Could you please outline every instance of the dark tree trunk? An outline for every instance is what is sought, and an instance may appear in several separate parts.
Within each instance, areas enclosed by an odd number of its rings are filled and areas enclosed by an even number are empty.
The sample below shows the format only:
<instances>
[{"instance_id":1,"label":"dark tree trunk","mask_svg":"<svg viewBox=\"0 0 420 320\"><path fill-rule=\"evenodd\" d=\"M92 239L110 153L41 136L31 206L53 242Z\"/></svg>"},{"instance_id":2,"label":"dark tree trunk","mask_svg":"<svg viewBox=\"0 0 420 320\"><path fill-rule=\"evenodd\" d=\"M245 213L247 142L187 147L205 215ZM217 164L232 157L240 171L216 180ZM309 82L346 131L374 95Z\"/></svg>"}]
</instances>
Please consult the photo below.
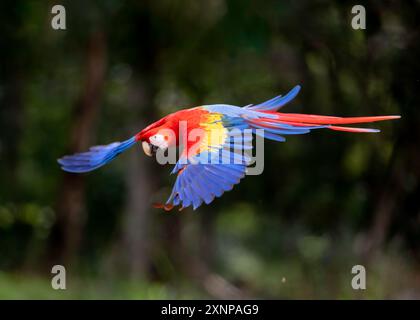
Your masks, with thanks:
<instances>
[{"instance_id":1,"label":"dark tree trunk","mask_svg":"<svg viewBox=\"0 0 420 320\"><path fill-rule=\"evenodd\" d=\"M118 245L122 251L114 257L121 258L121 265L130 278L148 278L151 264L150 258L151 254L150 250L153 246L153 240L150 230L152 225L151 204L152 191L159 185L159 172L153 171L153 159L145 156L140 146L136 146L136 152L130 153L129 160L126 167L127 197L127 202L123 220L121 239ZM157 91L158 68L156 58L159 54L160 47L155 36L148 3L139 3L139 8L135 18L136 34L142 34L142 41L133 38L132 43L138 45L131 62L133 70L133 79L129 90L128 97L130 119L129 126L132 132L139 131L152 122L156 121L158 117L157 107L154 102Z\"/></svg>"},{"instance_id":2,"label":"dark tree trunk","mask_svg":"<svg viewBox=\"0 0 420 320\"><path fill-rule=\"evenodd\" d=\"M146 157L141 150L141 147L137 147L135 152L130 153L126 169L126 177L128 193L123 228L122 242L123 246L123 263L130 277L135 278L139 278L147 276L147 272L150 264L150 252L151 242L149 230L150 230L150 213L151 195L155 185L156 177L152 172L151 163L153 160ZM134 81L134 85L130 88L129 99L132 114L136 114L135 110L142 106L151 110L143 117L148 121L152 121L155 108L151 108L155 94L153 88L142 82ZM144 120L139 120L140 117L134 116L130 126L133 132L137 131L148 125Z\"/></svg>"},{"instance_id":3,"label":"dark tree trunk","mask_svg":"<svg viewBox=\"0 0 420 320\"><path fill-rule=\"evenodd\" d=\"M31 65L25 61L26 57L19 52L26 52L28 55L29 50L23 38L16 34L14 26L23 24L23 16L19 9L19 1L15 6L11 6L4 3L0 3L0 12L8 12L2 16L2 20L0 23L0 51L2 56L2 60L0 64L0 86L1 88L0 101L0 201L6 199L10 201L17 198L19 194L16 178L16 173L19 160L19 144L23 127L23 96L24 80L31 69Z\"/></svg>"},{"instance_id":4,"label":"dark tree trunk","mask_svg":"<svg viewBox=\"0 0 420 320\"><path fill-rule=\"evenodd\" d=\"M93 139L93 131L99 107L100 97L102 93L106 63L106 51L105 38L103 32L94 32L90 37L88 41L87 54L86 77L82 93L75 105L74 112L73 126L71 130L69 153L79 152L85 150L92 144ZM70 174L64 173L62 183L58 194L56 207L57 217L56 223L50 236L51 262L70 262L76 256L79 250L85 218L84 216L85 202L85 183L83 175Z\"/></svg>"},{"instance_id":5,"label":"dark tree trunk","mask_svg":"<svg viewBox=\"0 0 420 320\"><path fill-rule=\"evenodd\" d=\"M18 158L19 143L23 124L23 120L22 116L23 106L21 94L23 85L23 79L18 67L15 67L7 76L5 90L6 93L3 99L0 117L1 136L0 145L0 157L2 160L2 175L1 180L4 184L1 189L3 198L11 199L17 195L16 176L16 170L18 163Z\"/></svg>"}]
</instances>

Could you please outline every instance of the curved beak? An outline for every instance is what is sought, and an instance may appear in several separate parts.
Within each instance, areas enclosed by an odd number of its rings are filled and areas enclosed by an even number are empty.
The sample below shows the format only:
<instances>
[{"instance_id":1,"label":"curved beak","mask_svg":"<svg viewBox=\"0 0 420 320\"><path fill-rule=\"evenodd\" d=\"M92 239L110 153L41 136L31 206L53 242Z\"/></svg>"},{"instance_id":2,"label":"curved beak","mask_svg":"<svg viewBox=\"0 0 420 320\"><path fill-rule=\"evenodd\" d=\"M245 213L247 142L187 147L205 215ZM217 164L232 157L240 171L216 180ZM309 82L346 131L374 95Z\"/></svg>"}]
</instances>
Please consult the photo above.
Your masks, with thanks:
<instances>
[{"instance_id":1,"label":"curved beak","mask_svg":"<svg viewBox=\"0 0 420 320\"><path fill-rule=\"evenodd\" d=\"M150 157L152 156L152 151L149 143L145 141L142 142L142 147L145 154Z\"/></svg>"}]
</instances>

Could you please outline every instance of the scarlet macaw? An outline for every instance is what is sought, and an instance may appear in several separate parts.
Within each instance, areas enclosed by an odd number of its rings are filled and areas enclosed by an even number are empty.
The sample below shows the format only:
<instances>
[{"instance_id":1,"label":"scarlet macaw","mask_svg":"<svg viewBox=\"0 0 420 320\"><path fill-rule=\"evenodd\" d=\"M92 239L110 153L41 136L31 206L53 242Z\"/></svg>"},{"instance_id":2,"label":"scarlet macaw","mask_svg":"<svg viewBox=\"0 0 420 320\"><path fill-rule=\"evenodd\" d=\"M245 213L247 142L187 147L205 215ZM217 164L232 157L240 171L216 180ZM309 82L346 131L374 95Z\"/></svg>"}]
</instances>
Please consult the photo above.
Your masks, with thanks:
<instances>
[{"instance_id":1,"label":"scarlet macaw","mask_svg":"<svg viewBox=\"0 0 420 320\"><path fill-rule=\"evenodd\" d=\"M179 133L180 122L185 120L187 133L199 128L204 134L197 149L197 141L188 141L172 172L178 174L171 194L167 202L156 206L168 210L179 205L180 209L191 206L195 209L204 202L208 204L225 192L231 190L245 175L248 161L244 156L228 163L215 161L209 163L208 158L220 157L220 151L232 146L229 134L234 128L242 132L247 128L256 134L261 134L260 129L264 129L264 138L281 142L285 141L284 135L305 134L314 129L322 128L339 131L356 132L380 132L375 129L348 127L342 125L380 121L400 118L401 116L341 117L276 112L283 106L295 98L300 90L300 86L296 86L285 96L278 96L257 105L249 105L242 107L224 104L206 105L178 111L167 116L148 126L131 138L122 142L115 142L107 145L90 147L89 151L63 157L57 161L65 172L80 173L94 170L104 165L137 142L142 142L142 146L145 153L150 156L159 149L163 150L181 144ZM175 135L167 135L168 129L173 131ZM215 133L216 139L209 139L210 135ZM227 153L230 158L235 157L234 153Z\"/></svg>"}]
</instances>

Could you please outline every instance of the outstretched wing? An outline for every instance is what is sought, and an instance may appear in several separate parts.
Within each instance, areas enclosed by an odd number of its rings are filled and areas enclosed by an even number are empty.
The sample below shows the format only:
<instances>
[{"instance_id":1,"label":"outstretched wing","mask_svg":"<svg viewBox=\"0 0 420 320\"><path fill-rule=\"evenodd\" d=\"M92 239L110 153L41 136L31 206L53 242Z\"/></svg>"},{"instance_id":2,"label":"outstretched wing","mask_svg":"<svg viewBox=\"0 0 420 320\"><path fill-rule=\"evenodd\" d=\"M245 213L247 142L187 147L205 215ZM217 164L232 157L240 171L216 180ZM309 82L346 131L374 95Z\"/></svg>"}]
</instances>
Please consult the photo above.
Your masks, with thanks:
<instances>
[{"instance_id":1,"label":"outstretched wing","mask_svg":"<svg viewBox=\"0 0 420 320\"><path fill-rule=\"evenodd\" d=\"M284 96L280 95L262 103L255 105L249 105L245 107L244 108L252 110L256 110L275 111L279 109L294 99L298 94L301 88L298 84Z\"/></svg>"},{"instance_id":2,"label":"outstretched wing","mask_svg":"<svg viewBox=\"0 0 420 320\"><path fill-rule=\"evenodd\" d=\"M233 186L239 183L241 179L245 176L246 166L238 164L197 164L188 164L179 171L176 181L171 194L165 205L154 205L160 207L169 210L176 206L180 205L181 209L192 205L194 210L200 206L203 202L207 204L211 203L216 197L220 197L224 192L232 190Z\"/></svg>"},{"instance_id":3,"label":"outstretched wing","mask_svg":"<svg viewBox=\"0 0 420 320\"><path fill-rule=\"evenodd\" d=\"M93 146L86 152L77 153L72 155L67 155L57 160L63 170L68 172L75 173L79 173L88 172L96 169L110 162L121 153L132 146L136 143L136 139L137 138L133 137L129 139L122 142L115 142L107 145Z\"/></svg>"}]
</instances>

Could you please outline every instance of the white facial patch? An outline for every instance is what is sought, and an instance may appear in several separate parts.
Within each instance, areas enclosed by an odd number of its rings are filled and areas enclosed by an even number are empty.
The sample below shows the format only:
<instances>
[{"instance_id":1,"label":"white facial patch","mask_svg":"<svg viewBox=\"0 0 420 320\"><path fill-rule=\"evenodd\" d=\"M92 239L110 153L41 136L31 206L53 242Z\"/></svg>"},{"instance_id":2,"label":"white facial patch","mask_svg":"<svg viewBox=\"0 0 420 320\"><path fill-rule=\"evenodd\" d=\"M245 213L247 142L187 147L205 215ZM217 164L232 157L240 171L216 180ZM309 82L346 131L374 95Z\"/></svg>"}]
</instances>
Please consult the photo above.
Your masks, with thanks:
<instances>
[{"instance_id":1,"label":"white facial patch","mask_svg":"<svg viewBox=\"0 0 420 320\"><path fill-rule=\"evenodd\" d=\"M168 142L164 135L160 134L156 134L156 135L151 136L149 140L150 140L150 143L162 149L164 149L168 148Z\"/></svg>"}]
</instances>

